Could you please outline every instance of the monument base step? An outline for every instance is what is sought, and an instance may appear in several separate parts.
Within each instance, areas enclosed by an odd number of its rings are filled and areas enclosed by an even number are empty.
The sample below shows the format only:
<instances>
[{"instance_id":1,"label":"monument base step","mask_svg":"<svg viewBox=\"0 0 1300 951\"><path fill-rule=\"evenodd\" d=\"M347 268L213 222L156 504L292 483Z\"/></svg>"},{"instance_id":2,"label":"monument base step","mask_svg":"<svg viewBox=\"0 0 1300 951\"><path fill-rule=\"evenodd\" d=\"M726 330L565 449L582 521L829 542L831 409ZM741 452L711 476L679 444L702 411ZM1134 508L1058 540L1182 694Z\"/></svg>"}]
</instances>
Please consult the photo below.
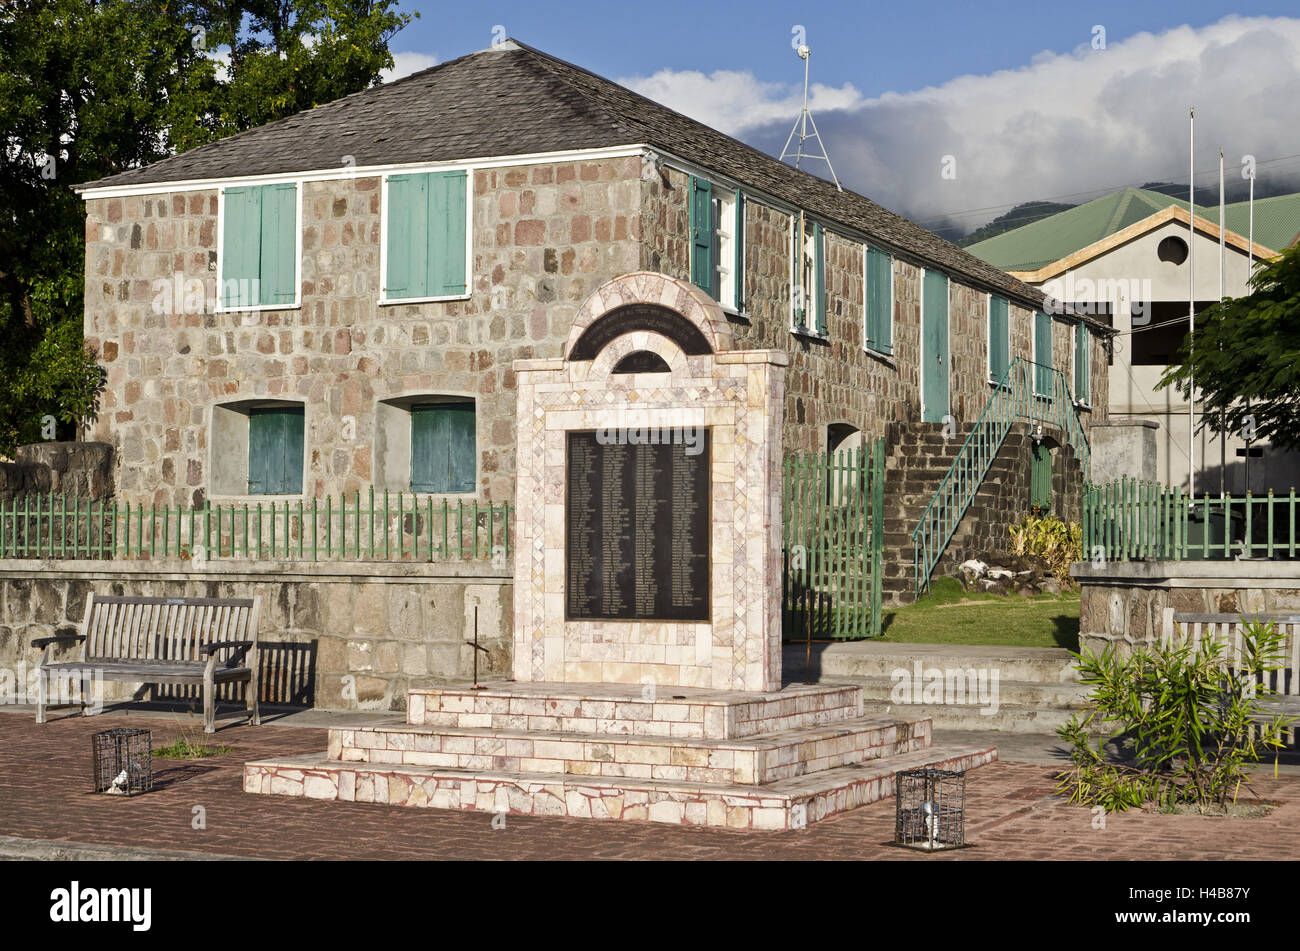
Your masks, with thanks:
<instances>
[{"instance_id":1,"label":"monument base step","mask_svg":"<svg viewBox=\"0 0 1300 951\"><path fill-rule=\"evenodd\" d=\"M717 739L516 730L425 725L413 726L399 719L358 729L335 729L330 732L329 757L344 762L518 772L717 783L763 784L868 760L921 750L931 745L931 724L927 717L887 716L866 717L736 739Z\"/></svg>"},{"instance_id":2,"label":"monument base step","mask_svg":"<svg viewBox=\"0 0 1300 951\"><path fill-rule=\"evenodd\" d=\"M541 815L766 830L793 829L893 795L895 775L902 770L929 767L964 771L996 760L994 747L955 746L915 751L783 779L765 785L719 784L510 771L449 769L441 767L337 761L323 753L256 761L245 764L244 789L250 793L522 815Z\"/></svg>"},{"instance_id":3,"label":"monument base step","mask_svg":"<svg viewBox=\"0 0 1300 951\"><path fill-rule=\"evenodd\" d=\"M407 722L414 725L578 733L650 735L692 738L730 739L862 718L864 711L860 687L849 684L793 684L772 692L745 692L631 684L572 683L503 681L486 684L476 690L465 684L411 689L408 693Z\"/></svg>"}]
</instances>

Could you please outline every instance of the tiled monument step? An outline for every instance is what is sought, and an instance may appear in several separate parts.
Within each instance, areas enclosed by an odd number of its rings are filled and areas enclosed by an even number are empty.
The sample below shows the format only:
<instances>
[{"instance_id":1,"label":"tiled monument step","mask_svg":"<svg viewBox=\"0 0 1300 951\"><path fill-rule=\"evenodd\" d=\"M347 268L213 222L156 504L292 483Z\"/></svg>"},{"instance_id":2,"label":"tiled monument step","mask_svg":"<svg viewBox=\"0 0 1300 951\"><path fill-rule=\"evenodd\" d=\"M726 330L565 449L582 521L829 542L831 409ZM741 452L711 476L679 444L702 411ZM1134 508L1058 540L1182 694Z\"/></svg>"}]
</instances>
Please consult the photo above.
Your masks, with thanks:
<instances>
[{"instance_id":1,"label":"tiled monument step","mask_svg":"<svg viewBox=\"0 0 1300 951\"><path fill-rule=\"evenodd\" d=\"M894 775L901 770L925 767L965 770L996 760L996 749L989 747L951 747L925 749L784 779L765 785L727 784L484 770L459 770L429 766L340 762L323 753L246 763L243 784L246 792L522 815L544 815L775 830L792 829L892 795Z\"/></svg>"},{"instance_id":2,"label":"tiled monument step","mask_svg":"<svg viewBox=\"0 0 1300 951\"><path fill-rule=\"evenodd\" d=\"M931 745L931 726L927 717L877 716L726 740L711 739L411 725L399 720L362 729L330 731L329 758L346 762L536 773L717 783L762 784L858 762L921 750Z\"/></svg>"},{"instance_id":3,"label":"tiled monument step","mask_svg":"<svg viewBox=\"0 0 1300 951\"><path fill-rule=\"evenodd\" d=\"M729 692L679 687L648 688L639 685L530 682L498 682L475 691L463 685L412 689L408 694L407 722L419 725L597 734L622 734L692 738L729 739L856 719L864 715L860 689L851 685L791 685L774 692Z\"/></svg>"}]
</instances>

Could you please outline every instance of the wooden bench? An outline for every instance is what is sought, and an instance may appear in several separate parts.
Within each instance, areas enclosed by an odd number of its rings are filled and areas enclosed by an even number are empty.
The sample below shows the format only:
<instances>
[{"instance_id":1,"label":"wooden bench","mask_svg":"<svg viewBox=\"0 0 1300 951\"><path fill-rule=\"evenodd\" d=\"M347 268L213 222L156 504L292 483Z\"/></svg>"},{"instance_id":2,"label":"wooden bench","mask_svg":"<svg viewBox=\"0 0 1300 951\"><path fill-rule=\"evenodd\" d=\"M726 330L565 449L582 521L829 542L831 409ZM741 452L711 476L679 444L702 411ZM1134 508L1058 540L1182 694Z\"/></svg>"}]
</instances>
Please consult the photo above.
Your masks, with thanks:
<instances>
[{"instance_id":1,"label":"wooden bench","mask_svg":"<svg viewBox=\"0 0 1300 951\"><path fill-rule=\"evenodd\" d=\"M1273 711L1288 714L1300 714L1300 614L1286 613L1233 614L1227 613L1210 614L1204 613L1177 612L1172 608L1166 608L1163 613L1161 640L1162 647L1183 638L1195 648L1204 638L1224 642L1224 660L1228 667L1235 667L1242 649L1242 626L1253 621L1272 622L1278 631L1285 635L1281 669L1260 673L1257 682L1274 690L1279 696L1266 705Z\"/></svg>"},{"instance_id":2,"label":"wooden bench","mask_svg":"<svg viewBox=\"0 0 1300 951\"><path fill-rule=\"evenodd\" d=\"M82 631L34 639L31 646L42 650L38 674L37 723L45 723L50 677L81 681L81 710L84 717L91 683L94 679L160 684L202 685L205 733L215 732L214 700L217 684L245 682L249 723L260 724L257 642L261 599L161 598L111 596L92 593L88 599ZM81 660L50 663L50 648L54 643L82 641Z\"/></svg>"}]
</instances>

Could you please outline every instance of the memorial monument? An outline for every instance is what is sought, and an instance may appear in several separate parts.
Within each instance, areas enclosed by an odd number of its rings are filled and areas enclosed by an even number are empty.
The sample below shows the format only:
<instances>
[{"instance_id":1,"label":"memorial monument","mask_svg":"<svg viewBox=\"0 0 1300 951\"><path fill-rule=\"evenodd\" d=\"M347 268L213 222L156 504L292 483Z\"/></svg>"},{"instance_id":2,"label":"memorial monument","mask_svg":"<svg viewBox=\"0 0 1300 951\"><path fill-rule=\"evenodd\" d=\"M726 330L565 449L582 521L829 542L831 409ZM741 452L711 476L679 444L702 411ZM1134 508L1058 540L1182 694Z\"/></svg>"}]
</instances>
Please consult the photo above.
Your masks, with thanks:
<instances>
[{"instance_id":1,"label":"memorial monument","mask_svg":"<svg viewBox=\"0 0 1300 951\"><path fill-rule=\"evenodd\" d=\"M518 361L513 682L411 689L405 719L354 730L332 730L328 753L245 764L245 789L254 792L527 815L559 815L784 830L890 795L896 771L924 766L965 769L996 758L991 747L933 749L929 719L897 712L866 716L859 686L781 683L781 465L785 351L736 349L725 313L693 284L644 271L617 278L594 292L579 311L560 359Z\"/></svg>"}]
</instances>

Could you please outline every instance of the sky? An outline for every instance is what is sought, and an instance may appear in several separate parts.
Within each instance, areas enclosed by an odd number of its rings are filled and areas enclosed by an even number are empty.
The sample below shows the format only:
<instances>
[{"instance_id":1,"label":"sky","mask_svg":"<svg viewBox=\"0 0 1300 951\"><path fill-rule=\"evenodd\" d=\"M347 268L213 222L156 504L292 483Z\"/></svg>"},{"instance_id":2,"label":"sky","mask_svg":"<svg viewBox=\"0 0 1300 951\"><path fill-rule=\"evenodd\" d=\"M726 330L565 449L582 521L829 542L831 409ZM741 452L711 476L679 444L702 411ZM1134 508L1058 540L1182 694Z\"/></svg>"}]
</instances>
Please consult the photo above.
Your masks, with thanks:
<instances>
[{"instance_id":1,"label":"sky","mask_svg":"<svg viewBox=\"0 0 1300 951\"><path fill-rule=\"evenodd\" d=\"M1251 8L1209 0L1113 2L905 2L801 3L658 0L654 3L566 2L438 4L404 0L401 9L422 14L391 41L398 76L486 47L507 35L611 79L778 156L801 107L803 66L794 49L801 39L812 49L810 106L841 183L937 231L965 233L1026 200L1085 201L1125 185L1156 181L1188 182L1188 108L1196 106L1197 186L1217 184L1219 147L1223 147L1231 200L1243 186L1243 169L1253 162L1260 185L1300 187L1300 3L1254 3ZM805 162L806 169L825 175L825 163Z\"/></svg>"}]
</instances>

